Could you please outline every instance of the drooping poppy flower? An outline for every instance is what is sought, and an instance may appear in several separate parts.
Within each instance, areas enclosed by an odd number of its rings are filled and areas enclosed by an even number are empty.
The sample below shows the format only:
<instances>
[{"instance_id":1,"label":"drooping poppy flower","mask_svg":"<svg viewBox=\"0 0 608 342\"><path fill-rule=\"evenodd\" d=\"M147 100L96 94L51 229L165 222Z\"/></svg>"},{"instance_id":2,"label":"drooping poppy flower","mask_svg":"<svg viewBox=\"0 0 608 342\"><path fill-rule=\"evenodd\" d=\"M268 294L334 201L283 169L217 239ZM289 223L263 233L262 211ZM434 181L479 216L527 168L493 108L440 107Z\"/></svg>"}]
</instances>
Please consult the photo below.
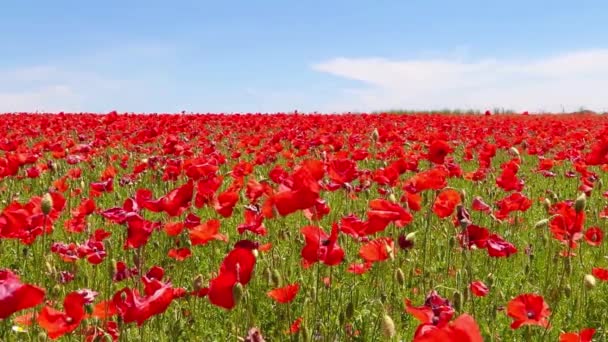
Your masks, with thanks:
<instances>
[{"instance_id":1,"label":"drooping poppy flower","mask_svg":"<svg viewBox=\"0 0 608 342\"><path fill-rule=\"evenodd\" d=\"M392 239L388 237L380 237L365 244L361 246L359 252L359 256L363 259L368 262L378 262L386 260L394 257L394 243Z\"/></svg>"},{"instance_id":2,"label":"drooping poppy flower","mask_svg":"<svg viewBox=\"0 0 608 342\"><path fill-rule=\"evenodd\" d=\"M469 249L473 246L475 246L478 248L486 248L488 239L490 236L489 230L486 228L471 224L466 227L463 232L458 235L458 239L462 247Z\"/></svg>"},{"instance_id":3,"label":"drooping poppy flower","mask_svg":"<svg viewBox=\"0 0 608 342\"><path fill-rule=\"evenodd\" d=\"M459 192L453 189L446 189L439 193L439 194L436 198L432 208L433 212L440 218L444 218L450 216L454 211L457 205L461 203L461 197Z\"/></svg>"},{"instance_id":4,"label":"drooping poppy flower","mask_svg":"<svg viewBox=\"0 0 608 342\"><path fill-rule=\"evenodd\" d=\"M486 296L489 292L489 290L487 286L481 281L473 281L469 286L470 289L473 294L474 295L478 297L482 297Z\"/></svg>"},{"instance_id":5,"label":"drooping poppy flower","mask_svg":"<svg viewBox=\"0 0 608 342\"><path fill-rule=\"evenodd\" d=\"M604 235L603 231L598 227L591 227L586 230L586 231L584 236L587 243L592 246L598 246L602 243Z\"/></svg>"},{"instance_id":6,"label":"drooping poppy flower","mask_svg":"<svg viewBox=\"0 0 608 342\"><path fill-rule=\"evenodd\" d=\"M419 329L414 337L413 342L483 342L479 327L473 318L467 314L463 314L443 327L438 327L431 324L425 325L423 329Z\"/></svg>"},{"instance_id":7,"label":"drooping poppy flower","mask_svg":"<svg viewBox=\"0 0 608 342\"><path fill-rule=\"evenodd\" d=\"M344 251L337 243L339 233L337 223L332 226L331 236L329 235L319 227L311 226L302 227L301 232L305 238L305 243L306 243L301 252L301 256L308 265L311 265L319 261L329 266L332 266L340 264L344 258Z\"/></svg>"},{"instance_id":8,"label":"drooping poppy flower","mask_svg":"<svg viewBox=\"0 0 608 342\"><path fill-rule=\"evenodd\" d=\"M20 278L10 270L4 269L0 271L0 319L2 320L7 318L14 313L19 311L39 305L43 302L45 295L45 290L33 285L21 283Z\"/></svg>"},{"instance_id":9,"label":"drooping poppy flower","mask_svg":"<svg viewBox=\"0 0 608 342\"><path fill-rule=\"evenodd\" d=\"M508 257L517 252L517 248L509 242L503 239L499 234L493 234L488 237L486 246L489 256L494 257Z\"/></svg>"},{"instance_id":10,"label":"drooping poppy flower","mask_svg":"<svg viewBox=\"0 0 608 342\"><path fill-rule=\"evenodd\" d=\"M72 292L67 295L63 302L64 312L59 311L48 306L45 306L37 317L37 322L46 332L51 339L56 339L75 330L80 324L85 317L85 311L84 306L87 302L86 298L81 294L77 292Z\"/></svg>"},{"instance_id":11,"label":"drooping poppy flower","mask_svg":"<svg viewBox=\"0 0 608 342\"><path fill-rule=\"evenodd\" d=\"M534 294L522 294L511 300L507 306L507 315L513 319L511 326L512 329L517 329L522 326L527 325L537 325L546 328L549 324L548 317L550 316L551 312L549 307L542 296Z\"/></svg>"},{"instance_id":12,"label":"drooping poppy flower","mask_svg":"<svg viewBox=\"0 0 608 342\"><path fill-rule=\"evenodd\" d=\"M210 302L215 305L229 310L233 308L236 304L234 299L233 290L236 284L247 285L251 278L256 262L256 258L251 249L240 247L236 247L230 251L223 261L220 268L218 276L212 279L209 284L208 297Z\"/></svg>"},{"instance_id":13,"label":"drooping poppy flower","mask_svg":"<svg viewBox=\"0 0 608 342\"><path fill-rule=\"evenodd\" d=\"M559 337L559 342L591 342L596 331L596 329L591 328L582 329L580 332L561 333Z\"/></svg>"},{"instance_id":14,"label":"drooping poppy flower","mask_svg":"<svg viewBox=\"0 0 608 342\"><path fill-rule=\"evenodd\" d=\"M280 303L288 303L292 301L296 296L299 291L300 287L298 283L295 283L281 288L273 289L266 294L271 298Z\"/></svg>"},{"instance_id":15,"label":"drooping poppy flower","mask_svg":"<svg viewBox=\"0 0 608 342\"><path fill-rule=\"evenodd\" d=\"M485 203L481 197L477 196L473 198L472 204L472 208L473 210L488 213L491 211L491 207L486 203Z\"/></svg>"}]
</instances>

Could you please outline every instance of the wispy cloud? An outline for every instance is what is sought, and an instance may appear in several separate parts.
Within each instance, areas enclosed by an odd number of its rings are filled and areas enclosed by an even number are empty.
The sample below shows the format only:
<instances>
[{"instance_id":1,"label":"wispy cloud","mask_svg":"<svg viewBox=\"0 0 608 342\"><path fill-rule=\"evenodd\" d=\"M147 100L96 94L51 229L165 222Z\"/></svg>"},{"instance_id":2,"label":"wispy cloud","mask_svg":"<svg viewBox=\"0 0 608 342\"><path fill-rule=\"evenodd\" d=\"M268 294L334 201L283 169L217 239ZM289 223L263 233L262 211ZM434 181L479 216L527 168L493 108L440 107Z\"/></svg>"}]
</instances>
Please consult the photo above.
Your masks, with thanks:
<instances>
[{"instance_id":1,"label":"wispy cloud","mask_svg":"<svg viewBox=\"0 0 608 342\"><path fill-rule=\"evenodd\" d=\"M459 108L464 109L510 108L516 110L547 111L576 110L582 107L602 111L608 109L608 100L604 93L608 85L608 48L565 53L534 60L511 60L489 59L470 61L446 59L390 60L382 58L337 58L312 65L314 70L361 82L364 86L342 89L342 95L332 106L331 110L341 111L352 110L377 110L394 108L415 109Z\"/></svg>"}]
</instances>

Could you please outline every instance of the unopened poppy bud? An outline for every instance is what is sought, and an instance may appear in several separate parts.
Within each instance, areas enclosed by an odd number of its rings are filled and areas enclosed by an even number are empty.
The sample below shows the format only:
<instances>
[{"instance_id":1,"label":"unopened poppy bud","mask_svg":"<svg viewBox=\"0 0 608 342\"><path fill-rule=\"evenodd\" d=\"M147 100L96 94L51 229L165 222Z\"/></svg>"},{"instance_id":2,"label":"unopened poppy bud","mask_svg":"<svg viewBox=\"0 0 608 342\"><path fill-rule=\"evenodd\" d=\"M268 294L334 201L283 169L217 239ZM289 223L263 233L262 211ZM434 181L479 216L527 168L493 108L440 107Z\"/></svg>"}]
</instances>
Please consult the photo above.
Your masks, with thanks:
<instances>
[{"instance_id":1,"label":"unopened poppy bud","mask_svg":"<svg viewBox=\"0 0 608 342\"><path fill-rule=\"evenodd\" d=\"M193 279L192 287L193 286L194 291L198 291L203 288L203 276L200 274Z\"/></svg>"},{"instance_id":2,"label":"unopened poppy bud","mask_svg":"<svg viewBox=\"0 0 608 342\"><path fill-rule=\"evenodd\" d=\"M467 301L468 301L470 293L468 286L465 291L462 294L463 303Z\"/></svg>"},{"instance_id":3,"label":"unopened poppy bud","mask_svg":"<svg viewBox=\"0 0 608 342\"><path fill-rule=\"evenodd\" d=\"M304 342L312 341L311 340L311 334L312 336L310 329L307 327L305 327L305 328L301 330L302 338Z\"/></svg>"},{"instance_id":4,"label":"unopened poppy bud","mask_svg":"<svg viewBox=\"0 0 608 342\"><path fill-rule=\"evenodd\" d=\"M277 269L273 269L272 272L271 279L273 286L277 287L281 287L282 285L282 279L280 274L278 270Z\"/></svg>"},{"instance_id":5,"label":"unopened poppy bud","mask_svg":"<svg viewBox=\"0 0 608 342\"><path fill-rule=\"evenodd\" d=\"M41 201L41 210L44 215L48 215L51 211L53 207L53 200L51 195L49 194L51 193L46 193L43 197Z\"/></svg>"},{"instance_id":6,"label":"unopened poppy bud","mask_svg":"<svg viewBox=\"0 0 608 342\"><path fill-rule=\"evenodd\" d=\"M38 341L47 341L47 336L45 332L40 332L37 337L38 337Z\"/></svg>"},{"instance_id":7,"label":"unopened poppy bud","mask_svg":"<svg viewBox=\"0 0 608 342\"><path fill-rule=\"evenodd\" d=\"M395 278L398 284L402 286L405 284L405 277L404 273L401 268L397 268L395 272Z\"/></svg>"},{"instance_id":8,"label":"unopened poppy bud","mask_svg":"<svg viewBox=\"0 0 608 342\"><path fill-rule=\"evenodd\" d=\"M389 200L394 203L398 202L397 201L397 199L394 193L391 193L389 196Z\"/></svg>"},{"instance_id":9,"label":"unopened poppy bud","mask_svg":"<svg viewBox=\"0 0 608 342\"><path fill-rule=\"evenodd\" d=\"M372 141L376 142L379 138L379 132L377 128L374 128L374 129L371 135Z\"/></svg>"},{"instance_id":10,"label":"unopened poppy bud","mask_svg":"<svg viewBox=\"0 0 608 342\"><path fill-rule=\"evenodd\" d=\"M571 258L566 258L564 262L565 262L565 271L567 275L570 275L572 272L572 265L570 259Z\"/></svg>"},{"instance_id":11,"label":"unopened poppy bud","mask_svg":"<svg viewBox=\"0 0 608 342\"><path fill-rule=\"evenodd\" d=\"M264 275L269 285L273 286L272 274L272 270L271 272L270 268L266 267L263 272Z\"/></svg>"},{"instance_id":12,"label":"unopened poppy bud","mask_svg":"<svg viewBox=\"0 0 608 342\"><path fill-rule=\"evenodd\" d=\"M491 273L489 274L488 275L486 281L487 286L490 288L494 285L495 276Z\"/></svg>"},{"instance_id":13,"label":"unopened poppy bud","mask_svg":"<svg viewBox=\"0 0 608 342\"><path fill-rule=\"evenodd\" d=\"M583 192L576 200L574 205L575 209L576 212L579 213L584 211L586 206L586 196Z\"/></svg>"},{"instance_id":14,"label":"unopened poppy bud","mask_svg":"<svg viewBox=\"0 0 608 342\"><path fill-rule=\"evenodd\" d=\"M416 234L417 232L415 231L413 232L411 232L407 234L405 238L407 241L411 241L414 242L415 240Z\"/></svg>"},{"instance_id":15,"label":"unopened poppy bud","mask_svg":"<svg viewBox=\"0 0 608 342\"><path fill-rule=\"evenodd\" d=\"M453 302L453 306L456 311L460 312L462 308L462 303L464 302L464 298L462 293L458 291L454 291L452 300Z\"/></svg>"},{"instance_id":16,"label":"unopened poppy bud","mask_svg":"<svg viewBox=\"0 0 608 342\"><path fill-rule=\"evenodd\" d=\"M571 296L572 290L571 286L568 284L566 284L564 288L564 292L565 296L569 298Z\"/></svg>"},{"instance_id":17,"label":"unopened poppy bud","mask_svg":"<svg viewBox=\"0 0 608 342\"><path fill-rule=\"evenodd\" d=\"M543 204L544 208L547 213L550 213L551 208L552 204L551 205L551 200L547 198L545 198L543 202Z\"/></svg>"},{"instance_id":18,"label":"unopened poppy bud","mask_svg":"<svg viewBox=\"0 0 608 342\"><path fill-rule=\"evenodd\" d=\"M549 220L547 219L542 219L535 224L535 228L543 228L547 226L549 222Z\"/></svg>"},{"instance_id":19,"label":"unopened poppy bud","mask_svg":"<svg viewBox=\"0 0 608 342\"><path fill-rule=\"evenodd\" d=\"M243 285L239 282L237 282L234 286L232 290L233 297L235 305L238 305L244 296L244 290Z\"/></svg>"},{"instance_id":20,"label":"unopened poppy bud","mask_svg":"<svg viewBox=\"0 0 608 342\"><path fill-rule=\"evenodd\" d=\"M602 189L603 187L603 180L600 178L598 181L598 190Z\"/></svg>"},{"instance_id":21,"label":"unopened poppy bud","mask_svg":"<svg viewBox=\"0 0 608 342\"><path fill-rule=\"evenodd\" d=\"M349 302L346 307L345 312L346 317L347 319L351 319L354 315L354 304L351 302Z\"/></svg>"},{"instance_id":22,"label":"unopened poppy bud","mask_svg":"<svg viewBox=\"0 0 608 342\"><path fill-rule=\"evenodd\" d=\"M585 288L589 289L589 290L593 289L596 285L596 278L592 275L590 274L586 274L584 277L584 284Z\"/></svg>"},{"instance_id":23,"label":"unopened poppy bud","mask_svg":"<svg viewBox=\"0 0 608 342\"><path fill-rule=\"evenodd\" d=\"M508 151L519 158L520 156L520 154L517 148L515 147L511 147Z\"/></svg>"},{"instance_id":24,"label":"unopened poppy bud","mask_svg":"<svg viewBox=\"0 0 608 342\"><path fill-rule=\"evenodd\" d=\"M391 317L387 314L384 314L382 318L381 326L381 330L384 337L388 339L392 338L396 335L396 331L394 322Z\"/></svg>"}]
</instances>

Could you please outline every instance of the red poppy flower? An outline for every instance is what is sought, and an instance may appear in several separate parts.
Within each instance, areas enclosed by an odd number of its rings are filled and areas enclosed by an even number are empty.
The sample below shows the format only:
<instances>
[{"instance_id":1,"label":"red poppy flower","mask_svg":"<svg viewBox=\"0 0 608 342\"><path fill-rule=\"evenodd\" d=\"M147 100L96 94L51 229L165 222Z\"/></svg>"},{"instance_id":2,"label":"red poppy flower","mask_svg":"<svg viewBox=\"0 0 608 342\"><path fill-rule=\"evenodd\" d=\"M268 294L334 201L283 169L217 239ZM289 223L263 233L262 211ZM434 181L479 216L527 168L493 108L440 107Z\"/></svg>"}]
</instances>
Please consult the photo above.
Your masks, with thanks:
<instances>
[{"instance_id":1,"label":"red poppy flower","mask_svg":"<svg viewBox=\"0 0 608 342\"><path fill-rule=\"evenodd\" d=\"M461 197L459 192L453 189L446 189L440 193L436 198L432 208L433 211L438 217L443 218L450 216L454 211L457 205L461 203Z\"/></svg>"},{"instance_id":2,"label":"red poppy flower","mask_svg":"<svg viewBox=\"0 0 608 342\"><path fill-rule=\"evenodd\" d=\"M14 274L11 270L5 269L0 271L0 319L5 319L14 313L19 311L39 305L43 302L45 295L45 290L35 286L21 283L18 276Z\"/></svg>"},{"instance_id":3,"label":"red poppy flower","mask_svg":"<svg viewBox=\"0 0 608 342\"><path fill-rule=\"evenodd\" d=\"M472 209L476 211L479 211L483 212L488 213L491 211L491 207L486 203L485 203L481 197L477 196L473 199L472 204Z\"/></svg>"},{"instance_id":4,"label":"red poppy flower","mask_svg":"<svg viewBox=\"0 0 608 342\"><path fill-rule=\"evenodd\" d=\"M368 262L377 262L386 260L390 258L394 257L394 243L392 239L388 237L380 237L365 244L361 246L359 252L359 256L363 259Z\"/></svg>"},{"instance_id":5,"label":"red poppy flower","mask_svg":"<svg viewBox=\"0 0 608 342\"><path fill-rule=\"evenodd\" d=\"M486 296L489 292L489 290L487 286L481 281L473 281L469 286L470 289L473 294L474 295L478 297L482 297Z\"/></svg>"},{"instance_id":6,"label":"red poppy flower","mask_svg":"<svg viewBox=\"0 0 608 342\"><path fill-rule=\"evenodd\" d=\"M373 264L372 262L366 262L364 263L354 263L349 265L347 269L347 272L359 275L364 274L370 270L372 268Z\"/></svg>"},{"instance_id":7,"label":"red poppy flower","mask_svg":"<svg viewBox=\"0 0 608 342\"><path fill-rule=\"evenodd\" d=\"M331 235L329 235L319 227L311 226L302 227L301 232L305 238L305 245L301 251L301 255L305 262L310 265L318 261L320 261L329 266L332 266L340 264L344 258L344 250L337 244L338 236L338 227L336 223L332 227Z\"/></svg>"},{"instance_id":8,"label":"red poppy flower","mask_svg":"<svg viewBox=\"0 0 608 342\"><path fill-rule=\"evenodd\" d=\"M176 295L176 291L172 288L170 283L163 283L151 293L141 296L137 289L124 288L114 295L112 301L118 313L125 323L136 322L140 326L148 319L153 316L161 314L166 311Z\"/></svg>"},{"instance_id":9,"label":"red poppy flower","mask_svg":"<svg viewBox=\"0 0 608 342\"><path fill-rule=\"evenodd\" d=\"M286 332L289 334L295 334L299 332L301 327L301 324L303 320L303 317L298 317L290 326L289 330Z\"/></svg>"},{"instance_id":10,"label":"red poppy flower","mask_svg":"<svg viewBox=\"0 0 608 342\"><path fill-rule=\"evenodd\" d=\"M413 342L483 342L479 327L473 318L467 314L463 314L452 322L442 327L437 327L430 324L425 326L425 329L420 329L414 337Z\"/></svg>"},{"instance_id":11,"label":"red poppy flower","mask_svg":"<svg viewBox=\"0 0 608 342\"><path fill-rule=\"evenodd\" d=\"M413 216L405 209L398 204L384 199L375 199L369 202L370 209L367 213L368 217L368 226L366 231L367 235L370 235L384 230L389 223L394 222L399 227L403 227L413 221Z\"/></svg>"},{"instance_id":12,"label":"red poppy flower","mask_svg":"<svg viewBox=\"0 0 608 342\"><path fill-rule=\"evenodd\" d=\"M561 333L559 337L559 342L591 342L594 335L596 331L596 329L590 328L586 328L577 333L573 332L569 333Z\"/></svg>"},{"instance_id":13,"label":"red poppy flower","mask_svg":"<svg viewBox=\"0 0 608 342\"><path fill-rule=\"evenodd\" d=\"M55 339L73 331L77 328L85 317L85 311L84 306L87 302L84 296L77 292L72 292L66 296L63 304L65 312L58 311L48 306L45 306L37 317L37 322L46 332L51 339Z\"/></svg>"},{"instance_id":14,"label":"red poppy flower","mask_svg":"<svg viewBox=\"0 0 608 342\"><path fill-rule=\"evenodd\" d=\"M217 213L224 217L228 217L232 216L232 214L234 207L238 201L239 197L238 193L234 191L227 191L219 194L214 204L214 207Z\"/></svg>"},{"instance_id":15,"label":"red poppy flower","mask_svg":"<svg viewBox=\"0 0 608 342\"><path fill-rule=\"evenodd\" d=\"M597 278L603 281L608 281L608 268L595 267L593 268L592 269L592 274Z\"/></svg>"},{"instance_id":16,"label":"red poppy flower","mask_svg":"<svg viewBox=\"0 0 608 342\"><path fill-rule=\"evenodd\" d=\"M486 246L488 253L491 257L508 257L517 252L517 248L512 244L503 239L500 235L496 234L492 234L487 240L487 244Z\"/></svg>"},{"instance_id":17,"label":"red poppy flower","mask_svg":"<svg viewBox=\"0 0 608 342\"><path fill-rule=\"evenodd\" d=\"M440 166L432 169L421 172L413 176L413 177L406 181L404 188L407 192L414 193L418 193L425 190L438 190L442 189L447 186L447 179L449 172L444 166Z\"/></svg>"},{"instance_id":18,"label":"red poppy flower","mask_svg":"<svg viewBox=\"0 0 608 342\"><path fill-rule=\"evenodd\" d=\"M427 156L428 160L436 164L443 164L445 158L449 153L453 152L453 150L446 141L442 140L435 140L430 144Z\"/></svg>"},{"instance_id":19,"label":"red poppy flower","mask_svg":"<svg viewBox=\"0 0 608 342\"><path fill-rule=\"evenodd\" d=\"M299 291L300 287L298 283L295 283L281 288L273 289L266 294L271 298L280 303L288 303L292 301L296 296Z\"/></svg>"},{"instance_id":20,"label":"red poppy flower","mask_svg":"<svg viewBox=\"0 0 608 342\"><path fill-rule=\"evenodd\" d=\"M189 230L189 237L193 246L200 245L204 245L213 240L217 240L226 242L229 239L224 235L219 233L220 221L215 219L212 219Z\"/></svg>"},{"instance_id":21,"label":"red poppy flower","mask_svg":"<svg viewBox=\"0 0 608 342\"><path fill-rule=\"evenodd\" d=\"M584 226L585 216L585 212L576 212L575 208L569 203L565 202L561 202L554 205L551 210L554 215L549 223L549 227L554 238L567 244L573 249L577 246L576 241L583 237L582 233Z\"/></svg>"},{"instance_id":22,"label":"red poppy flower","mask_svg":"<svg viewBox=\"0 0 608 342\"><path fill-rule=\"evenodd\" d=\"M249 231L255 234L263 236L267 235L267 230L263 223L264 217L261 213L258 212L257 207L251 208L246 206L244 213L245 223L241 224L237 227L238 234L242 234L246 231Z\"/></svg>"},{"instance_id":23,"label":"red poppy flower","mask_svg":"<svg viewBox=\"0 0 608 342\"><path fill-rule=\"evenodd\" d=\"M542 296L534 294L522 294L510 301L507 306L507 315L513 319L511 326L512 329L517 329L524 325L537 325L545 328L549 326L548 318L551 313L549 307Z\"/></svg>"},{"instance_id":24,"label":"red poppy flower","mask_svg":"<svg viewBox=\"0 0 608 342\"><path fill-rule=\"evenodd\" d=\"M412 306L410 300L406 299L405 303L407 312L414 316L421 324L417 329L423 329L424 325L428 324L440 327L445 326L451 319L454 313L454 310L447 299L441 297L437 292L432 290L426 298L423 306L416 307Z\"/></svg>"},{"instance_id":25,"label":"red poppy flower","mask_svg":"<svg viewBox=\"0 0 608 342\"><path fill-rule=\"evenodd\" d=\"M462 247L470 249L472 246L476 246L478 248L484 248L487 246L487 242L490 235L489 230L486 228L477 226L471 224L466 227L463 232L458 235L459 242Z\"/></svg>"},{"instance_id":26,"label":"red poppy flower","mask_svg":"<svg viewBox=\"0 0 608 342\"><path fill-rule=\"evenodd\" d=\"M178 261L183 261L192 256L191 250L188 248L181 248L177 249L170 249L168 253L168 257L172 258Z\"/></svg>"},{"instance_id":27,"label":"red poppy flower","mask_svg":"<svg viewBox=\"0 0 608 342\"><path fill-rule=\"evenodd\" d=\"M587 243L592 246L598 246L602 243L604 235L603 231L598 227L591 227L586 230L586 231L584 236Z\"/></svg>"},{"instance_id":28,"label":"red poppy flower","mask_svg":"<svg viewBox=\"0 0 608 342\"><path fill-rule=\"evenodd\" d=\"M250 280L257 259L250 248L235 247L225 258L222 262L218 276L212 279L209 284L208 297L210 302L215 305L229 310L233 308L236 304L234 300L233 289L237 282L245 286Z\"/></svg>"}]
</instances>

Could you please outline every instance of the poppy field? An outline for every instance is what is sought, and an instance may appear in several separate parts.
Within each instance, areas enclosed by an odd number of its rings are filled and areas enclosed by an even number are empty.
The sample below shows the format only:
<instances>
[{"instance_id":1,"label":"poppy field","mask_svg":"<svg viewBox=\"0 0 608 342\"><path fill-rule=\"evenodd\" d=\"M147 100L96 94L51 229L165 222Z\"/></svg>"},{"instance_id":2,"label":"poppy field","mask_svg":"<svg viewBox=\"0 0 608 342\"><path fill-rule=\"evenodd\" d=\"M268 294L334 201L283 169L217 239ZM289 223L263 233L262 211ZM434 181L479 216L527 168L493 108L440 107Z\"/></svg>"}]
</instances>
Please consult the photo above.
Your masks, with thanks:
<instances>
[{"instance_id":1,"label":"poppy field","mask_svg":"<svg viewBox=\"0 0 608 342\"><path fill-rule=\"evenodd\" d=\"M104 114L0 114L0 279L0 341L459 341L604 341L608 339L608 253L605 238L608 209L608 115L490 115L414 114L131 115L114 113Z\"/></svg>"}]
</instances>

